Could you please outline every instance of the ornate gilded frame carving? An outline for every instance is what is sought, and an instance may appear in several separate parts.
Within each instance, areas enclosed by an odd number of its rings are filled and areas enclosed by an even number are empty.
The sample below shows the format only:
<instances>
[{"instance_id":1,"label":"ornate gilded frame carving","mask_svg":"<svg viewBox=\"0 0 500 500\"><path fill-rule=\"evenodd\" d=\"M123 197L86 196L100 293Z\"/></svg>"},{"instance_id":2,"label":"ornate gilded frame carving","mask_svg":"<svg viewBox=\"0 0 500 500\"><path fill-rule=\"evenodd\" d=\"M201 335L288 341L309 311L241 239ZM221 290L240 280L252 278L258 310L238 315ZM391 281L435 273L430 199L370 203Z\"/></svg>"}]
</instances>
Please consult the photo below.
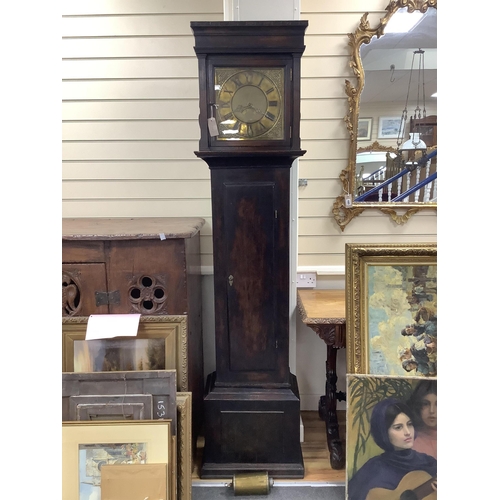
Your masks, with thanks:
<instances>
[{"instance_id":1,"label":"ornate gilded frame carving","mask_svg":"<svg viewBox=\"0 0 500 500\"><path fill-rule=\"evenodd\" d=\"M359 153L372 151L381 152L392 152L396 153L397 149L393 147L389 146L385 146L381 145L378 141L374 141L371 145L366 146L357 148L356 153Z\"/></svg>"},{"instance_id":2,"label":"ornate gilded frame carving","mask_svg":"<svg viewBox=\"0 0 500 500\"><path fill-rule=\"evenodd\" d=\"M409 296L403 278L399 284L398 272L403 276L403 268L413 268L429 266L437 267L437 243L377 244L347 244L346 245L346 301L347 373L370 373L370 333L369 324L376 319L369 314L370 308L385 311L387 318L377 323L377 329L380 340L379 344L388 349L392 349L394 342L403 345L408 338L400 333L411 315L410 324L417 319L411 307L424 307L429 311L433 308L437 320L437 280L426 274L425 279L413 277L407 281L418 287L425 281L424 289L416 295ZM369 268L375 266L388 268L377 275L378 282L374 277L372 287L378 286L390 291L390 294L385 291L369 294ZM393 371L396 365L390 365L388 360L387 364ZM378 375L390 375L390 372Z\"/></svg>"},{"instance_id":3,"label":"ornate gilded frame carving","mask_svg":"<svg viewBox=\"0 0 500 500\"><path fill-rule=\"evenodd\" d=\"M192 496L192 480L193 458L192 425L192 392L177 392L176 396L177 412L177 492L178 500L191 500Z\"/></svg>"},{"instance_id":4,"label":"ornate gilded frame carving","mask_svg":"<svg viewBox=\"0 0 500 500\"><path fill-rule=\"evenodd\" d=\"M405 224L412 215L424 209L430 209L437 210L437 203L399 202L373 202L351 203L351 206L346 206L346 195L352 195L355 182L358 124L360 101L360 96L365 84L365 75L360 54L360 45L369 43L374 36L378 38L382 36L386 25L394 13L401 8L407 8L409 12L419 11L424 13L430 8L437 8L437 0L391 0L387 7L385 16L380 19L380 23L376 28L371 28L368 19L368 12L361 17L360 24L355 32L348 34L351 56L350 65L353 70L356 81L354 86L349 80L345 80L345 89L348 99L348 113L344 118L350 137L349 151L347 168L341 171L340 177L343 187L343 193L335 199L332 211L335 220L343 231L350 221L367 209L377 209L390 216L395 223L399 225ZM402 215L398 211L405 211Z\"/></svg>"}]
</instances>

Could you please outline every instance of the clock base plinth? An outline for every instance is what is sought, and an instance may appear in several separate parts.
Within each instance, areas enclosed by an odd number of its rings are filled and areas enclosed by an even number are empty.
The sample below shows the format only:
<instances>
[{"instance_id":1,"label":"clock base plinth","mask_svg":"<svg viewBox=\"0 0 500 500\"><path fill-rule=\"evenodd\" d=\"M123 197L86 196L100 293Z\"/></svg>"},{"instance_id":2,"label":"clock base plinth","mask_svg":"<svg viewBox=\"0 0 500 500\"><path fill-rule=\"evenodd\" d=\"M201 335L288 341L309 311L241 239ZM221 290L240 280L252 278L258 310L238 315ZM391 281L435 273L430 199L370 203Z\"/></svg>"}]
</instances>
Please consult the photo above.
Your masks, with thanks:
<instances>
[{"instance_id":1,"label":"clock base plinth","mask_svg":"<svg viewBox=\"0 0 500 500\"><path fill-rule=\"evenodd\" d=\"M216 387L215 382L216 376L215 372L208 376L205 400L205 443L200 478L205 479L232 478L234 474L244 472L267 471L271 478L289 478L300 479L304 477L304 466L300 441L300 401L296 377L290 373L290 387L280 388Z\"/></svg>"}]
</instances>

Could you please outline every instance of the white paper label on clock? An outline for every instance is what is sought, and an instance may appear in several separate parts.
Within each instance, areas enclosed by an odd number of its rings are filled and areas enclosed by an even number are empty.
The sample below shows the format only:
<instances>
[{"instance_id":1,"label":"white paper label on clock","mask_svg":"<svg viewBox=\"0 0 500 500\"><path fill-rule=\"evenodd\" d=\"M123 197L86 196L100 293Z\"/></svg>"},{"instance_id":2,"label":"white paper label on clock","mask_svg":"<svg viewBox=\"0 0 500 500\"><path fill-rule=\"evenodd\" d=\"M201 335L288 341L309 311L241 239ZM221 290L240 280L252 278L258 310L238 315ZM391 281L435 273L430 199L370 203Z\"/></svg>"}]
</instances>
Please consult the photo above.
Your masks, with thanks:
<instances>
[{"instance_id":1,"label":"white paper label on clock","mask_svg":"<svg viewBox=\"0 0 500 500\"><path fill-rule=\"evenodd\" d=\"M215 117L212 117L208 118L208 127L210 135L211 136L218 136L219 134L219 132L217 124Z\"/></svg>"}]
</instances>

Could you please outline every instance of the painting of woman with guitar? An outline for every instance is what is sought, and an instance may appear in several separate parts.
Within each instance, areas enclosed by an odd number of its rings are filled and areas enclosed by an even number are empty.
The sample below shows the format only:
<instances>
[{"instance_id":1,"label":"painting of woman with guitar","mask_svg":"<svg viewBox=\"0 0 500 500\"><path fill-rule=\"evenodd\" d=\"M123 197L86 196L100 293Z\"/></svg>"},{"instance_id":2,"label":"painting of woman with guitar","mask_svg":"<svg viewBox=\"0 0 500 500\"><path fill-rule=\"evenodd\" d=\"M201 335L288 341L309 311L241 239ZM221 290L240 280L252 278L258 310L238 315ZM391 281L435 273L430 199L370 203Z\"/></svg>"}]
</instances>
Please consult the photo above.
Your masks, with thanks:
<instances>
[{"instance_id":1,"label":"painting of woman with guitar","mask_svg":"<svg viewBox=\"0 0 500 500\"><path fill-rule=\"evenodd\" d=\"M355 471L347 481L347 500L437 500L437 460L432 456L417 451L413 448L416 434L414 423L414 415L412 409L404 402L407 398L402 396L408 388L400 384L398 397L394 397L394 389L393 394L374 403L370 409L370 430L369 437L381 451L368 458L359 469ZM410 387L414 387L413 380L406 383ZM384 381L378 381L381 388ZM382 394L379 389L378 395ZM371 398L373 403L373 392Z\"/></svg>"}]
</instances>

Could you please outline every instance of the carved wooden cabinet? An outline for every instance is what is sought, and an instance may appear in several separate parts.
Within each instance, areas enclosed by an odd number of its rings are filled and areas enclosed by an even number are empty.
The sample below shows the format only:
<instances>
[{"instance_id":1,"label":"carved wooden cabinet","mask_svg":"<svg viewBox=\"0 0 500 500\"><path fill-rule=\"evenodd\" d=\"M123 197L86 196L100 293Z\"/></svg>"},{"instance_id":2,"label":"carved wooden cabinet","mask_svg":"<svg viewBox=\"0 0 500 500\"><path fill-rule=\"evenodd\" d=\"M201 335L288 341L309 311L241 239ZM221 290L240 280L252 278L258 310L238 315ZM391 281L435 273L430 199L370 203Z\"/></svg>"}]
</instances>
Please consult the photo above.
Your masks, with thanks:
<instances>
[{"instance_id":1,"label":"carved wooden cabinet","mask_svg":"<svg viewBox=\"0 0 500 500\"><path fill-rule=\"evenodd\" d=\"M201 303L200 231L206 220L199 218L62 218L62 316L88 316L92 314L118 314L139 313L145 315L187 315L188 333L188 390L193 393L193 437L197 435L201 423L204 383Z\"/></svg>"}]
</instances>

